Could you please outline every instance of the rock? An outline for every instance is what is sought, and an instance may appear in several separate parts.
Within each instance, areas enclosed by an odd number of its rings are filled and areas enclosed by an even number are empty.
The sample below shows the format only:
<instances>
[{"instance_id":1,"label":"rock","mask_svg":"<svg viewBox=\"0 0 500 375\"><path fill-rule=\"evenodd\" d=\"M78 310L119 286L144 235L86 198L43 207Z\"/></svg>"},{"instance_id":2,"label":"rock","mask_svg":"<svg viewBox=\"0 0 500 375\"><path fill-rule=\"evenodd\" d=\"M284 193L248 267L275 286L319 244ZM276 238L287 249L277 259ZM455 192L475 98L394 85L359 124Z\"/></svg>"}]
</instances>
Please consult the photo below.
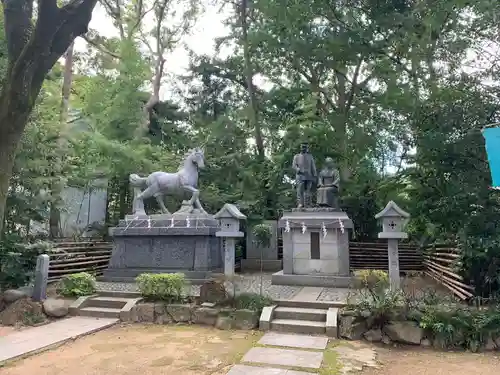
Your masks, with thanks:
<instances>
[{"instance_id":1,"label":"rock","mask_svg":"<svg viewBox=\"0 0 500 375\"><path fill-rule=\"evenodd\" d=\"M20 299L28 297L27 293L23 290L19 290L9 289L4 292L2 298L7 304L12 303Z\"/></svg>"},{"instance_id":2,"label":"rock","mask_svg":"<svg viewBox=\"0 0 500 375\"><path fill-rule=\"evenodd\" d=\"M36 325L45 322L47 319L43 311L42 304L30 300L25 298L22 298L8 305L0 314L0 325L14 325L18 323L22 323L26 325Z\"/></svg>"},{"instance_id":3,"label":"rock","mask_svg":"<svg viewBox=\"0 0 500 375\"><path fill-rule=\"evenodd\" d=\"M361 310L360 316L366 319L372 316L371 311L367 310L363 310L362 312Z\"/></svg>"},{"instance_id":4,"label":"rock","mask_svg":"<svg viewBox=\"0 0 500 375\"><path fill-rule=\"evenodd\" d=\"M69 312L69 306L66 301L60 299L48 298L43 303L43 310L47 316L56 318L60 318L66 316Z\"/></svg>"},{"instance_id":5,"label":"rock","mask_svg":"<svg viewBox=\"0 0 500 375\"><path fill-rule=\"evenodd\" d=\"M412 321L406 321L402 322L392 322L384 327L383 332L393 341L405 344L421 345L420 344L423 337L423 329L419 327L417 323Z\"/></svg>"},{"instance_id":6,"label":"rock","mask_svg":"<svg viewBox=\"0 0 500 375\"><path fill-rule=\"evenodd\" d=\"M170 305L166 305L166 310L171 319L176 323L189 322L191 321L192 317L192 308L190 305L178 304L168 304Z\"/></svg>"},{"instance_id":7,"label":"rock","mask_svg":"<svg viewBox=\"0 0 500 375\"><path fill-rule=\"evenodd\" d=\"M214 326L216 322L218 313L218 310L214 308L205 307L201 307L195 310L194 309L193 318L193 322L197 324L202 324Z\"/></svg>"},{"instance_id":8,"label":"rock","mask_svg":"<svg viewBox=\"0 0 500 375\"><path fill-rule=\"evenodd\" d=\"M383 335L382 339L382 343L386 345L390 345L391 344L391 340L387 335Z\"/></svg>"},{"instance_id":9,"label":"rock","mask_svg":"<svg viewBox=\"0 0 500 375\"><path fill-rule=\"evenodd\" d=\"M213 308L217 305L214 303L208 302L204 302L201 305L201 307L203 307Z\"/></svg>"},{"instance_id":10,"label":"rock","mask_svg":"<svg viewBox=\"0 0 500 375\"><path fill-rule=\"evenodd\" d=\"M496 337L498 338L494 339L496 346L496 347L500 349L500 337Z\"/></svg>"},{"instance_id":11,"label":"rock","mask_svg":"<svg viewBox=\"0 0 500 375\"><path fill-rule=\"evenodd\" d=\"M381 329L371 329L363 334L364 338L368 341L371 342L378 342L382 341L382 333Z\"/></svg>"},{"instance_id":12,"label":"rock","mask_svg":"<svg viewBox=\"0 0 500 375\"><path fill-rule=\"evenodd\" d=\"M363 334L366 330L366 322L357 320L355 316L341 316L340 319L339 330L339 334L341 338L352 340L360 340Z\"/></svg>"},{"instance_id":13,"label":"rock","mask_svg":"<svg viewBox=\"0 0 500 375\"><path fill-rule=\"evenodd\" d=\"M236 329L249 330L257 328L259 323L259 317L258 312L251 310L245 309L235 310L234 316L234 320L233 325Z\"/></svg>"},{"instance_id":14,"label":"rock","mask_svg":"<svg viewBox=\"0 0 500 375\"><path fill-rule=\"evenodd\" d=\"M233 328L233 318L230 316L218 316L216 322L215 327L222 330L229 330Z\"/></svg>"},{"instance_id":15,"label":"rock","mask_svg":"<svg viewBox=\"0 0 500 375\"><path fill-rule=\"evenodd\" d=\"M154 310L154 323L157 324L168 324L173 322L173 321L169 314L167 313L166 308L164 303L155 303Z\"/></svg>"},{"instance_id":16,"label":"rock","mask_svg":"<svg viewBox=\"0 0 500 375\"><path fill-rule=\"evenodd\" d=\"M222 302L227 299L227 293L223 281L214 280L210 280L203 283L200 288L200 302L207 302L218 303Z\"/></svg>"},{"instance_id":17,"label":"rock","mask_svg":"<svg viewBox=\"0 0 500 375\"><path fill-rule=\"evenodd\" d=\"M422 339L421 343L419 344L423 347L430 347L432 346L432 342L428 339Z\"/></svg>"},{"instance_id":18,"label":"rock","mask_svg":"<svg viewBox=\"0 0 500 375\"><path fill-rule=\"evenodd\" d=\"M131 313L131 317L132 321L137 322L153 323L155 320L155 303L139 303L132 308Z\"/></svg>"},{"instance_id":19,"label":"rock","mask_svg":"<svg viewBox=\"0 0 500 375\"><path fill-rule=\"evenodd\" d=\"M492 351L497 349L497 346L494 340L490 337L485 344L484 348L488 351Z\"/></svg>"}]
</instances>

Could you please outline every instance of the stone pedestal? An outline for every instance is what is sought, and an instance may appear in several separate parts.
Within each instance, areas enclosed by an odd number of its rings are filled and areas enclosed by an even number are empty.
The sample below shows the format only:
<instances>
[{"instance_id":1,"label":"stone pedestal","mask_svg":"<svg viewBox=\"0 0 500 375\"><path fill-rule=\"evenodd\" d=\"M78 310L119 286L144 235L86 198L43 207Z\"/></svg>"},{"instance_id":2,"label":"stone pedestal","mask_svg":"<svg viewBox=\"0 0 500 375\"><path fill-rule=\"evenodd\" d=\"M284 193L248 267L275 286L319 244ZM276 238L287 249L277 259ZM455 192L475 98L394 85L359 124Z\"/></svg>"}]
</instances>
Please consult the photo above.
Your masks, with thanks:
<instances>
[{"instance_id":1,"label":"stone pedestal","mask_svg":"<svg viewBox=\"0 0 500 375\"><path fill-rule=\"evenodd\" d=\"M283 238L283 270L274 274L272 280L273 284L344 287L348 287L351 281L349 266L349 243L348 230L353 228L353 224L345 212L330 208L306 208L304 209L295 209L290 212L285 212L283 216L279 221L279 227L284 229Z\"/></svg>"},{"instance_id":2,"label":"stone pedestal","mask_svg":"<svg viewBox=\"0 0 500 375\"><path fill-rule=\"evenodd\" d=\"M113 238L113 250L108 269L104 271L103 281L133 282L140 273L171 273L180 272L185 274L187 279L194 283L201 283L214 272L220 272L223 267L223 258L220 239L214 235L219 229L218 221L211 215L203 214L196 210L191 213L180 212L170 215L128 215L125 220L121 220L116 228L111 228L110 234Z\"/></svg>"}]
</instances>

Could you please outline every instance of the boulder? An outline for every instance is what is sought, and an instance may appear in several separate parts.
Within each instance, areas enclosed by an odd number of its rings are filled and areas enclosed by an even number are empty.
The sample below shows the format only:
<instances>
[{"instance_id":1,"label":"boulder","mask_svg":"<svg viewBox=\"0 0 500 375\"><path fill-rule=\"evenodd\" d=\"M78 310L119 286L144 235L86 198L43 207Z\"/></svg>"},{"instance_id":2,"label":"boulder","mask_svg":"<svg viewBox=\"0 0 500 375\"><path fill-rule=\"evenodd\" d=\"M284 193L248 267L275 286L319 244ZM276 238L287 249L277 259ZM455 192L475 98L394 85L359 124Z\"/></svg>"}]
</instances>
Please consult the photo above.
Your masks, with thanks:
<instances>
[{"instance_id":1,"label":"boulder","mask_svg":"<svg viewBox=\"0 0 500 375\"><path fill-rule=\"evenodd\" d=\"M430 347L432 346L432 342L428 339L422 339L421 343L419 344L423 347Z\"/></svg>"},{"instance_id":2,"label":"boulder","mask_svg":"<svg viewBox=\"0 0 500 375\"><path fill-rule=\"evenodd\" d=\"M386 345L390 345L391 344L391 340L388 336L384 334L382 338L382 343Z\"/></svg>"},{"instance_id":3,"label":"boulder","mask_svg":"<svg viewBox=\"0 0 500 375\"><path fill-rule=\"evenodd\" d=\"M170 316L167 312L166 309L166 305L163 303L155 303L154 310L154 322L157 324L168 324L173 322L172 318Z\"/></svg>"},{"instance_id":4,"label":"boulder","mask_svg":"<svg viewBox=\"0 0 500 375\"><path fill-rule=\"evenodd\" d=\"M64 300L60 299L48 298L43 303L43 310L46 315L50 317L59 318L66 316L69 312L69 307L68 303Z\"/></svg>"},{"instance_id":5,"label":"boulder","mask_svg":"<svg viewBox=\"0 0 500 375\"><path fill-rule=\"evenodd\" d=\"M353 340L360 340L367 329L365 322L360 320L353 316L340 316L339 332L339 336L346 339Z\"/></svg>"},{"instance_id":6,"label":"boulder","mask_svg":"<svg viewBox=\"0 0 500 375\"><path fill-rule=\"evenodd\" d=\"M201 324L214 326L217 320L218 310L214 308L205 307L201 307L195 310L194 309L193 318L193 322L197 324Z\"/></svg>"},{"instance_id":7,"label":"boulder","mask_svg":"<svg viewBox=\"0 0 500 375\"><path fill-rule=\"evenodd\" d=\"M233 325L236 329L249 330L257 328L259 323L259 316L258 312L251 310L245 309L235 310L234 316L234 320Z\"/></svg>"},{"instance_id":8,"label":"boulder","mask_svg":"<svg viewBox=\"0 0 500 375\"><path fill-rule=\"evenodd\" d=\"M131 314L130 314L132 322L138 322L153 323L155 320L155 303L140 303L136 305L131 309Z\"/></svg>"},{"instance_id":9,"label":"boulder","mask_svg":"<svg viewBox=\"0 0 500 375\"><path fill-rule=\"evenodd\" d=\"M381 329L371 329L363 334L364 337L367 341L372 342L381 342L382 340L382 333Z\"/></svg>"},{"instance_id":10,"label":"boulder","mask_svg":"<svg viewBox=\"0 0 500 375\"><path fill-rule=\"evenodd\" d=\"M2 297L3 301L7 303L8 304L12 303L20 299L28 297L27 293L23 290L16 289L9 289L4 292Z\"/></svg>"},{"instance_id":11,"label":"boulder","mask_svg":"<svg viewBox=\"0 0 500 375\"><path fill-rule=\"evenodd\" d=\"M172 320L176 323L190 322L192 318L192 308L190 305L178 304L168 304L170 305L166 305L166 311Z\"/></svg>"},{"instance_id":12,"label":"boulder","mask_svg":"<svg viewBox=\"0 0 500 375\"><path fill-rule=\"evenodd\" d=\"M215 327L222 330L228 330L232 329L233 325L233 318L230 316L218 316L216 322Z\"/></svg>"},{"instance_id":13,"label":"boulder","mask_svg":"<svg viewBox=\"0 0 500 375\"><path fill-rule=\"evenodd\" d=\"M422 339L424 334L423 329L419 327L417 323L412 321L403 321L401 322L392 322L384 327L384 333L393 341L405 344L420 345Z\"/></svg>"},{"instance_id":14,"label":"boulder","mask_svg":"<svg viewBox=\"0 0 500 375\"><path fill-rule=\"evenodd\" d=\"M484 346L485 350L490 351L496 350L497 348L497 346L494 340L490 337L486 342Z\"/></svg>"},{"instance_id":15,"label":"boulder","mask_svg":"<svg viewBox=\"0 0 500 375\"><path fill-rule=\"evenodd\" d=\"M208 280L203 283L200 288L200 301L203 302L219 303L225 301L228 297L226 289L223 281L213 280Z\"/></svg>"},{"instance_id":16,"label":"boulder","mask_svg":"<svg viewBox=\"0 0 500 375\"><path fill-rule=\"evenodd\" d=\"M47 319L45 314L43 312L42 304L30 300L26 298L22 298L8 305L0 314L0 325L14 325L18 323L22 323L26 325L36 325L42 323Z\"/></svg>"}]
</instances>

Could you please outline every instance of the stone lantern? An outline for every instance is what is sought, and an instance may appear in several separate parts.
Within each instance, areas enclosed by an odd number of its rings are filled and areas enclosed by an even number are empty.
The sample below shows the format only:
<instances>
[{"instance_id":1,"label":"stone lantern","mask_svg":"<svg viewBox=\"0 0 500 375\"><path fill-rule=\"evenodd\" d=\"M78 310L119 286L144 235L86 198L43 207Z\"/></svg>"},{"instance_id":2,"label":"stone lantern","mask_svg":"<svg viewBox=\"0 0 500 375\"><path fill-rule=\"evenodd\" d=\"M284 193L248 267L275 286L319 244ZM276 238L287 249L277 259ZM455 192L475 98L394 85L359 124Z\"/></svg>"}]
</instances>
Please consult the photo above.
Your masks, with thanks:
<instances>
[{"instance_id":1,"label":"stone lantern","mask_svg":"<svg viewBox=\"0 0 500 375\"><path fill-rule=\"evenodd\" d=\"M390 201L382 211L374 217L382 221L382 231L378 235L379 238L388 240L388 266L391 289L395 289L400 288L399 254L398 253L398 241L401 239L405 239L408 237L406 232L403 232L404 226L410 215L399 207L395 202Z\"/></svg>"},{"instance_id":2,"label":"stone lantern","mask_svg":"<svg viewBox=\"0 0 500 375\"><path fill-rule=\"evenodd\" d=\"M214 216L215 219L219 220L220 225L220 229L215 236L223 238L224 256L224 272L225 276L234 276L235 260L235 239L244 236L244 233L240 231L240 220L246 220L246 216L240 212L236 206L232 204L226 203Z\"/></svg>"}]
</instances>

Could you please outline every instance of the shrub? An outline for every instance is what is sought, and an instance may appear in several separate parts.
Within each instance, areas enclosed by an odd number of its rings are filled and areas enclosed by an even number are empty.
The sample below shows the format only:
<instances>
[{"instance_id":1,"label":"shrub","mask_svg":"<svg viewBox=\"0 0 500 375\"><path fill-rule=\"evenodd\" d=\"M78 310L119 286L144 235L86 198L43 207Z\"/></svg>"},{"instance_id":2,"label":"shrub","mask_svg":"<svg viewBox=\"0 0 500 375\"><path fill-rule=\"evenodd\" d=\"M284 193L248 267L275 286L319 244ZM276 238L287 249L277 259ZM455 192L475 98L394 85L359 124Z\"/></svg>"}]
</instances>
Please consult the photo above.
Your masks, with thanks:
<instances>
[{"instance_id":1,"label":"shrub","mask_svg":"<svg viewBox=\"0 0 500 375\"><path fill-rule=\"evenodd\" d=\"M355 287L360 288L365 288L371 290L383 290L389 287L389 277L387 272L382 270L360 270L354 272L355 278Z\"/></svg>"},{"instance_id":2,"label":"shrub","mask_svg":"<svg viewBox=\"0 0 500 375\"><path fill-rule=\"evenodd\" d=\"M483 309L452 304L448 305L441 304L432 306L424 306L423 313L420 322L420 326L425 329L430 337L443 348L455 348L459 347L476 352L489 338L495 339L499 337L500 333L500 311L494 308L488 309Z\"/></svg>"},{"instance_id":3,"label":"shrub","mask_svg":"<svg viewBox=\"0 0 500 375\"><path fill-rule=\"evenodd\" d=\"M272 235L272 228L270 225L266 224L257 224L259 225L255 225L252 229L252 232L256 246L263 248L270 246Z\"/></svg>"},{"instance_id":4,"label":"shrub","mask_svg":"<svg viewBox=\"0 0 500 375\"><path fill-rule=\"evenodd\" d=\"M58 292L62 295L66 297L77 297L94 294L96 290L96 280L94 276L90 274L85 272L78 273L69 275L63 277L59 284L58 288Z\"/></svg>"},{"instance_id":5,"label":"shrub","mask_svg":"<svg viewBox=\"0 0 500 375\"><path fill-rule=\"evenodd\" d=\"M149 300L155 301L178 302L182 297L183 286L186 284L185 275L181 273L169 274L150 274L146 273L139 275L136 279L137 284L140 292L143 297Z\"/></svg>"},{"instance_id":6,"label":"shrub","mask_svg":"<svg viewBox=\"0 0 500 375\"><path fill-rule=\"evenodd\" d=\"M393 291L389 289L380 289L365 293L360 293L357 298L357 303L348 307L358 315L358 316L365 318L369 327L381 327L390 321L398 318L401 313L406 311L402 294L399 290Z\"/></svg>"},{"instance_id":7,"label":"shrub","mask_svg":"<svg viewBox=\"0 0 500 375\"><path fill-rule=\"evenodd\" d=\"M254 293L243 293L235 297L234 302L236 309L246 309L256 311L260 313L265 306L269 306L273 304L273 300L271 298Z\"/></svg>"}]
</instances>

